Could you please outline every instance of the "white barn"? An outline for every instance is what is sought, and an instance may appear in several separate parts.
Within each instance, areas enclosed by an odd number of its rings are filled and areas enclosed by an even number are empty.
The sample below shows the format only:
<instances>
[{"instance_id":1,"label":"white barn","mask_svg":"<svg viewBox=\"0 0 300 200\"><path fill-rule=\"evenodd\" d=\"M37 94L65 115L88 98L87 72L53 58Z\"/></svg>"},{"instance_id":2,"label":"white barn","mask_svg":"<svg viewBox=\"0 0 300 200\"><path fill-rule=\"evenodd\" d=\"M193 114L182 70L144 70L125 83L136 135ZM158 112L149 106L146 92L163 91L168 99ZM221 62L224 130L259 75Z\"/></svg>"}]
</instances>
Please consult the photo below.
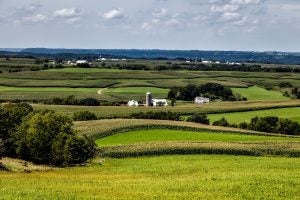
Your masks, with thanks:
<instances>
[{"instance_id":1,"label":"white barn","mask_svg":"<svg viewBox=\"0 0 300 200\"><path fill-rule=\"evenodd\" d=\"M152 99L152 104L154 107L163 106L168 106L167 100L165 99Z\"/></svg>"},{"instance_id":2,"label":"white barn","mask_svg":"<svg viewBox=\"0 0 300 200\"><path fill-rule=\"evenodd\" d=\"M131 107L138 107L139 105L138 101L132 100L130 101L128 101L128 106Z\"/></svg>"},{"instance_id":3,"label":"white barn","mask_svg":"<svg viewBox=\"0 0 300 200\"><path fill-rule=\"evenodd\" d=\"M86 60L78 60L77 59L76 64L87 64L89 62Z\"/></svg>"},{"instance_id":4,"label":"white barn","mask_svg":"<svg viewBox=\"0 0 300 200\"><path fill-rule=\"evenodd\" d=\"M196 97L195 99L195 103L198 104L210 103L210 99L208 98L200 97Z\"/></svg>"}]
</instances>

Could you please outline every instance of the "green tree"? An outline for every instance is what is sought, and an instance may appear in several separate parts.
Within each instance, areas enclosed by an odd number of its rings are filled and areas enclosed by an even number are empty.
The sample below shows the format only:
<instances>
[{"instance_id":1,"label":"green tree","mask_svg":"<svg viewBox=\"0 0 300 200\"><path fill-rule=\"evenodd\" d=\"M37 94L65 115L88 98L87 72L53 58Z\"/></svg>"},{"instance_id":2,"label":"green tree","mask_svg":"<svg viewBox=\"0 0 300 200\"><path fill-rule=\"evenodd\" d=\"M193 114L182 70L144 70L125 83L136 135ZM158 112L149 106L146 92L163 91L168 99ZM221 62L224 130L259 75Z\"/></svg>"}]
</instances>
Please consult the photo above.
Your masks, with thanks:
<instances>
[{"instance_id":1,"label":"green tree","mask_svg":"<svg viewBox=\"0 0 300 200\"><path fill-rule=\"evenodd\" d=\"M213 123L214 126L221 126L228 127L230 125L227 120L223 117L223 118L214 122Z\"/></svg>"},{"instance_id":2,"label":"green tree","mask_svg":"<svg viewBox=\"0 0 300 200\"><path fill-rule=\"evenodd\" d=\"M207 115L203 114L194 114L188 118L187 120L188 122L192 122L204 124L210 125L208 124L210 123L208 117L207 119Z\"/></svg>"},{"instance_id":3,"label":"green tree","mask_svg":"<svg viewBox=\"0 0 300 200\"><path fill-rule=\"evenodd\" d=\"M0 139L2 142L3 154L7 156L12 156L15 154L14 143L15 141L13 135L16 130L17 126L21 124L23 118L33 111L33 108L28 104L23 103L19 104L8 104L1 106L0 107Z\"/></svg>"},{"instance_id":4,"label":"green tree","mask_svg":"<svg viewBox=\"0 0 300 200\"><path fill-rule=\"evenodd\" d=\"M72 128L72 121L69 117L57 114L51 111L47 111L45 112L35 113L27 116L19 128L16 134L16 151L18 156L23 159L31 161L36 163L47 164L51 164L59 166L67 165L85 161L90 158L94 155L95 149L94 143L90 141L86 138L82 138L82 139L77 136ZM82 141L78 145L76 150L80 151L81 159L75 156L74 157L66 156L77 152L72 151L72 153L68 147L68 140ZM87 146L91 146L92 148L86 149Z\"/></svg>"}]
</instances>

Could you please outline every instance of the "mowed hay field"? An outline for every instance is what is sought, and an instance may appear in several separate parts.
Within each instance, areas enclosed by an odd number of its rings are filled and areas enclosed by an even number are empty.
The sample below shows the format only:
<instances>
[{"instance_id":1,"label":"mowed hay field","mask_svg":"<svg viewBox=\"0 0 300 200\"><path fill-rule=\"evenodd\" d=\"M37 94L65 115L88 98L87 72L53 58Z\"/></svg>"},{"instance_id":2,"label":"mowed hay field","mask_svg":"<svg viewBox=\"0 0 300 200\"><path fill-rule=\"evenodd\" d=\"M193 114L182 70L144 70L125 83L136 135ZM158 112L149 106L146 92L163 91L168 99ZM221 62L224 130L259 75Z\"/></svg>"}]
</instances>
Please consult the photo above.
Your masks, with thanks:
<instances>
[{"instance_id":1,"label":"mowed hay field","mask_svg":"<svg viewBox=\"0 0 300 200\"><path fill-rule=\"evenodd\" d=\"M244 97L246 97L249 101L262 100L287 100L290 98L283 96L283 94L282 93L277 91L267 90L266 89L254 86L253 87L245 88L233 88L233 92L241 95Z\"/></svg>"},{"instance_id":2,"label":"mowed hay field","mask_svg":"<svg viewBox=\"0 0 300 200\"><path fill-rule=\"evenodd\" d=\"M272 109L255 111L241 112L228 113L216 114L212 114L208 115L208 119L209 118L211 122L213 122L220 119L224 117L225 118L231 123L233 123L250 122L252 118L256 117L276 116L280 118L286 118L300 123L300 107L296 107L292 108L286 108Z\"/></svg>"},{"instance_id":3,"label":"mowed hay field","mask_svg":"<svg viewBox=\"0 0 300 200\"><path fill-rule=\"evenodd\" d=\"M300 193L300 179L299 175L300 163L300 159L296 158L272 157L259 157L237 156L215 155L187 155L183 156L176 155L172 156L148 157L119 159L106 159L99 161L94 161L90 166L61 169L45 172L21 173L0 172L0 193L1 199L99 199L105 200L110 199L145 199L149 200L156 199L190 199L225 200L254 199L295 200L299 199Z\"/></svg>"}]
</instances>

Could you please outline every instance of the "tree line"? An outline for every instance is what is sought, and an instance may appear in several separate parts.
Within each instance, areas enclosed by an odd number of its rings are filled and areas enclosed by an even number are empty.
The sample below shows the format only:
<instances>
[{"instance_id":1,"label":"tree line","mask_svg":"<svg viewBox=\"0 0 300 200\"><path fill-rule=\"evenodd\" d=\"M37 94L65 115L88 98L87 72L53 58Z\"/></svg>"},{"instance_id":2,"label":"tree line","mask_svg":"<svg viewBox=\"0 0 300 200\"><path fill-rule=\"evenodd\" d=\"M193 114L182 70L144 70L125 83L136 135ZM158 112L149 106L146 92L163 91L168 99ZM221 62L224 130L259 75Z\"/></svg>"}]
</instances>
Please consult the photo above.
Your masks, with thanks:
<instances>
[{"instance_id":1,"label":"tree line","mask_svg":"<svg viewBox=\"0 0 300 200\"><path fill-rule=\"evenodd\" d=\"M168 94L168 99L172 99L188 101L193 101L196 97L200 96L210 98L210 100L234 101L247 101L247 98L243 97L239 95L234 95L231 89L223 86L223 85L216 83L208 83L201 85L197 86L192 84L182 87L175 87L170 90Z\"/></svg>"}]
</instances>

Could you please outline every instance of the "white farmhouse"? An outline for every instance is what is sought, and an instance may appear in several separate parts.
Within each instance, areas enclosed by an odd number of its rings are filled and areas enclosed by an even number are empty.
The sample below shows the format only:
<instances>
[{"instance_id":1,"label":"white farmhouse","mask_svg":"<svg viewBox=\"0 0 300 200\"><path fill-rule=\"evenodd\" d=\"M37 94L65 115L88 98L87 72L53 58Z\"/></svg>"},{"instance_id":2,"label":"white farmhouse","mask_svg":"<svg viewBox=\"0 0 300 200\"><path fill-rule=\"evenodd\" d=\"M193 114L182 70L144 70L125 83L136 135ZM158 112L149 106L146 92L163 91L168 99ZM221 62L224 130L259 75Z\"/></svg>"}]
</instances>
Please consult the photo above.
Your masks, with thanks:
<instances>
[{"instance_id":1,"label":"white farmhouse","mask_svg":"<svg viewBox=\"0 0 300 200\"><path fill-rule=\"evenodd\" d=\"M76 64L87 64L89 62L86 60L78 60L77 59Z\"/></svg>"},{"instance_id":2,"label":"white farmhouse","mask_svg":"<svg viewBox=\"0 0 300 200\"><path fill-rule=\"evenodd\" d=\"M138 101L132 100L130 101L128 101L128 106L131 107L138 107L139 105Z\"/></svg>"},{"instance_id":3,"label":"white farmhouse","mask_svg":"<svg viewBox=\"0 0 300 200\"><path fill-rule=\"evenodd\" d=\"M167 100L165 99L152 99L152 104L154 107L161 106L168 106Z\"/></svg>"},{"instance_id":4,"label":"white farmhouse","mask_svg":"<svg viewBox=\"0 0 300 200\"><path fill-rule=\"evenodd\" d=\"M196 97L195 99L195 103L198 104L210 103L210 99L208 98L200 97Z\"/></svg>"}]
</instances>

